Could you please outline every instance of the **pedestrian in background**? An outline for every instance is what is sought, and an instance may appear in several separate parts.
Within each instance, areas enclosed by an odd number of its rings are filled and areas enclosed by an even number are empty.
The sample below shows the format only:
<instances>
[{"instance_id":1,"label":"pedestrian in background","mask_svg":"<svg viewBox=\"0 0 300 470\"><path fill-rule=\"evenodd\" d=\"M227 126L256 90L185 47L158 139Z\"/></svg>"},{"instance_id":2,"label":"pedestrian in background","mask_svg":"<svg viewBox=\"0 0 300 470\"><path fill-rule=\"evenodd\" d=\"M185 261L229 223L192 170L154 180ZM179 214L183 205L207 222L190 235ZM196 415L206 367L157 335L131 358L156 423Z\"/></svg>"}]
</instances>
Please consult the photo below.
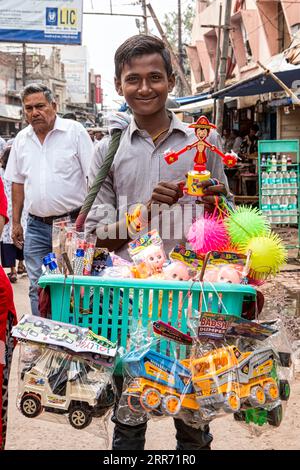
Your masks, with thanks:
<instances>
[{"instance_id":1,"label":"pedestrian in background","mask_svg":"<svg viewBox=\"0 0 300 470\"><path fill-rule=\"evenodd\" d=\"M6 437L8 402L8 385L11 366L14 343L13 339L11 336L11 328L16 322L16 313L13 300L13 292L9 281L3 269L0 264L0 450L4 449ZM2 233L3 228L8 221L7 212L7 202L2 181L0 177L0 238Z\"/></svg>"},{"instance_id":2,"label":"pedestrian in background","mask_svg":"<svg viewBox=\"0 0 300 470\"><path fill-rule=\"evenodd\" d=\"M17 274L23 274L27 272L23 262L24 260L23 247L21 250L15 246L11 237L12 223L11 224L12 216L12 196L11 191L12 187L12 183L5 178L5 171L11 150L11 146L6 146L6 147L0 159L0 173L3 183L8 205L8 215L9 221L4 228L0 245L1 249L1 263L3 268L10 268L10 272L8 273L8 277L11 283L17 282ZM24 232L26 228L27 213L25 209L23 209L22 216L22 225ZM18 266L16 269L16 261L18 261Z\"/></svg>"},{"instance_id":3,"label":"pedestrian in background","mask_svg":"<svg viewBox=\"0 0 300 470\"><path fill-rule=\"evenodd\" d=\"M43 84L30 84L25 87L21 94L23 107L26 120L29 125L18 133L14 141L6 170L6 179L12 182L12 196L13 218L12 238L16 246L21 249L24 243L23 229L21 223L21 216L25 200L28 212L27 229L25 238L24 253L25 262L30 282L29 294L31 303L32 315L39 315L38 304L38 280L42 272L42 258L52 251L52 224L55 219L62 217L70 216L72 220L76 219L87 192L87 178L94 147L85 129L79 122L57 116L57 107L51 90Z\"/></svg>"}]
</instances>

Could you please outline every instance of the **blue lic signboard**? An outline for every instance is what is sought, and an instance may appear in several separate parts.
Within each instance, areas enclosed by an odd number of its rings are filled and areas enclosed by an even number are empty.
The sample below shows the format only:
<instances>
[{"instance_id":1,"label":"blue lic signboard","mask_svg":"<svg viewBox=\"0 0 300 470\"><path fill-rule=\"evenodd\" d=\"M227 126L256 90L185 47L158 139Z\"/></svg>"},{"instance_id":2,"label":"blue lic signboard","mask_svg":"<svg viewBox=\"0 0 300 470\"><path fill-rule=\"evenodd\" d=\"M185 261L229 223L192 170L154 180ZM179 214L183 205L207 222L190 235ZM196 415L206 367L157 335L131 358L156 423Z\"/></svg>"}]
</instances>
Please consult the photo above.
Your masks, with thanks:
<instances>
[{"instance_id":1,"label":"blue lic signboard","mask_svg":"<svg viewBox=\"0 0 300 470\"><path fill-rule=\"evenodd\" d=\"M69 44L80 45L82 38L82 20L83 0L0 0L0 41L9 42L43 43L50 44Z\"/></svg>"}]
</instances>

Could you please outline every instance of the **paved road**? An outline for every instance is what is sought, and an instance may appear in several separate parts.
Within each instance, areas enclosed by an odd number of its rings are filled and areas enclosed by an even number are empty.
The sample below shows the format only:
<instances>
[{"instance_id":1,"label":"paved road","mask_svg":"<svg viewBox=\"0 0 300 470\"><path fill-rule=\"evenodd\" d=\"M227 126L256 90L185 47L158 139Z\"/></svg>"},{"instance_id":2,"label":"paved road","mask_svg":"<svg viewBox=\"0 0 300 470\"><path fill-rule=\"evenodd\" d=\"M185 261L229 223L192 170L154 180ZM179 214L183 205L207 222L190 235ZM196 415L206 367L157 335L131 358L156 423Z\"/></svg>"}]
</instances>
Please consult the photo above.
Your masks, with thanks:
<instances>
[{"instance_id":1,"label":"paved road","mask_svg":"<svg viewBox=\"0 0 300 470\"><path fill-rule=\"evenodd\" d=\"M105 449L107 444L98 436L75 430L68 425L59 425L55 423L38 419L27 419L16 409L18 348L15 349L10 386L9 429L6 449L25 449L29 450L48 449L65 449L92 450ZM214 436L213 449L259 449L263 450L270 449L300 449L300 379L293 384L291 397L289 401L284 420L279 428L274 428L265 432L261 435L254 434L234 421L232 416L227 416L216 420L211 424L211 429ZM150 450L171 450L175 448L174 429L172 419L167 418L157 421L151 421L148 427L146 448ZM19 317L25 313L29 313L29 304L27 294L28 283L25 276L14 285L15 301ZM112 429L112 423L108 422L108 431L109 441L111 441Z\"/></svg>"}]
</instances>

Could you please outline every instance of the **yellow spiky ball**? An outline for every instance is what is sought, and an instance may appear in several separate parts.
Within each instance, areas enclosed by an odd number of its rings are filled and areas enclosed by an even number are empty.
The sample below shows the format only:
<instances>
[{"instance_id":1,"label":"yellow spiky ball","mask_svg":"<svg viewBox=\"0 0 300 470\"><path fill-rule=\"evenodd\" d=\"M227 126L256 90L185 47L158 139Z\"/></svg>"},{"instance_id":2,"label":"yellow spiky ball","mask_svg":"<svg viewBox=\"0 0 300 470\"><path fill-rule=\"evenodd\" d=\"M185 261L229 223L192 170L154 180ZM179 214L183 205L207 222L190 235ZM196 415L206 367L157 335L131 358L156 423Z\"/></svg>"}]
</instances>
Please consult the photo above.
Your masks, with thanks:
<instances>
[{"instance_id":1,"label":"yellow spiky ball","mask_svg":"<svg viewBox=\"0 0 300 470\"><path fill-rule=\"evenodd\" d=\"M264 236L254 237L249 240L248 243L244 245L243 250L245 254L251 249L250 270L250 277L259 280L265 279L270 275L274 275L279 272L280 268L284 265L287 260L287 252L280 237L276 234L271 232Z\"/></svg>"}]
</instances>

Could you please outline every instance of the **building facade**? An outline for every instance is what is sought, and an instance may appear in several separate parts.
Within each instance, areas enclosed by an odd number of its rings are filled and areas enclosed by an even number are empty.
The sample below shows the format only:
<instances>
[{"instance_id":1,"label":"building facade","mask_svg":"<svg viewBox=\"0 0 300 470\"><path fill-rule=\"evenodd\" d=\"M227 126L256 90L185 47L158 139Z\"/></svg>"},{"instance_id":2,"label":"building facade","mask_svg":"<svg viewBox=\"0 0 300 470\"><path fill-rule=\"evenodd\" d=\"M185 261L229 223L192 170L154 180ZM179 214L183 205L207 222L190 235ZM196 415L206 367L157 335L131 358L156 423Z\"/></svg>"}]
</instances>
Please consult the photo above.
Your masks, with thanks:
<instances>
[{"instance_id":1,"label":"building facade","mask_svg":"<svg viewBox=\"0 0 300 470\"><path fill-rule=\"evenodd\" d=\"M300 1L272 0L232 0L231 11L229 45L227 60L226 86L236 83L256 75L262 71L258 63L267 64L275 56L289 48L294 38L299 35L300 25ZM287 138L293 132L293 137L300 136L299 122L300 110L285 102L286 94L282 93L238 97L225 105L224 126L245 131L254 121L260 125L262 138ZM193 27L191 45L187 47L187 51L191 65L192 87L194 93L212 90L218 80L216 76L217 64L218 34L220 34L220 42L222 46L223 32L219 33L218 22L221 0L197 0L195 17ZM223 2L221 26L224 24L226 2ZM293 129L287 130L287 121Z\"/></svg>"}]
</instances>

